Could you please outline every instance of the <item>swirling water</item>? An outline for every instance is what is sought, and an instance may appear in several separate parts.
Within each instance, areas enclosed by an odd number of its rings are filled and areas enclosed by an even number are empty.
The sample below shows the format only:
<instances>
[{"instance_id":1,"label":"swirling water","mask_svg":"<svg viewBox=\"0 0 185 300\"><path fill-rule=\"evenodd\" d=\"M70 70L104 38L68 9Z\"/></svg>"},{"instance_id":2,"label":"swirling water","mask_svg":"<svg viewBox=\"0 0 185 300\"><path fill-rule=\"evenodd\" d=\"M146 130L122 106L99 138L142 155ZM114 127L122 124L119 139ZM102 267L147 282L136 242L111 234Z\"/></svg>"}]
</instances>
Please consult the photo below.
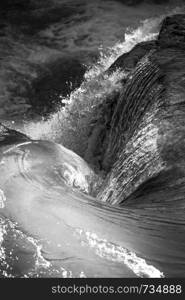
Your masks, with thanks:
<instances>
[{"instance_id":1,"label":"swirling water","mask_svg":"<svg viewBox=\"0 0 185 300\"><path fill-rule=\"evenodd\" d=\"M73 190L71 195L67 189L64 208L63 219L73 228L72 232L68 228L61 231L62 238L59 234L54 239L54 233L48 234L57 246L56 255L50 255L43 245L43 241L34 236L40 235L34 225L35 216L30 215L29 226L24 225L28 222L21 215L27 212L25 208L20 209L22 201L21 196L17 204L18 214L20 214L20 224L6 216L0 218L0 277L7 277L93 277L104 276L113 277L132 277L136 276L145 277L164 277L166 273L161 270L159 260L162 266L166 265L164 257L150 257L150 253L147 249L153 247L155 242L155 237L159 234L158 229L153 233L151 224L158 221L158 227L162 226L161 220L149 219L154 216L145 209L140 216L146 219L144 231L133 208L120 210L116 207L107 206L87 196L82 196L81 191L76 195ZM133 46L139 42L154 39L158 32L159 24L164 16L162 15L158 18L146 20L138 29L126 34L125 41L101 52L99 61L86 72L83 82L79 88L72 92L68 98L62 100L66 104L65 108L58 108L57 112L51 115L48 120L29 122L12 124L11 127L18 129L35 139L48 140L59 143L83 157L87 144L88 128L95 114L97 105L107 97L112 95L121 89L121 80L127 73L119 70L110 75L103 73L115 60L119 55L130 50ZM10 154L4 158L11 161L11 171L20 174L20 184L26 185L25 189L30 196L42 190L42 184L48 187L48 182L54 186L43 197L59 199L58 189L62 188L63 178L67 181L67 186L71 187L74 183L86 190L88 184L82 176L84 169L75 174L67 166L61 181L61 174L56 173L52 182L53 175L39 174L35 179L28 155L20 148L30 144L27 142L10 149ZM3 209L6 205L7 197L2 189L0 189L0 208ZM81 227L76 225L73 219L84 217L84 221L79 222ZM47 230L52 230L53 223L51 219L51 229L48 224L43 234L47 234ZM11 153L15 154L17 149L18 153L15 160L11 158ZM51 161L50 168L56 169L56 165ZM68 211L67 201L73 209ZM93 225L97 223L101 224L101 228ZM18 195L18 185L14 192ZM144 235L148 241L143 241ZM170 256L170 252L163 254ZM70 232L69 237L64 235ZM143 254L142 247L146 250ZM36 233L31 236L30 232ZM137 243L137 247L132 246Z\"/></svg>"}]
</instances>

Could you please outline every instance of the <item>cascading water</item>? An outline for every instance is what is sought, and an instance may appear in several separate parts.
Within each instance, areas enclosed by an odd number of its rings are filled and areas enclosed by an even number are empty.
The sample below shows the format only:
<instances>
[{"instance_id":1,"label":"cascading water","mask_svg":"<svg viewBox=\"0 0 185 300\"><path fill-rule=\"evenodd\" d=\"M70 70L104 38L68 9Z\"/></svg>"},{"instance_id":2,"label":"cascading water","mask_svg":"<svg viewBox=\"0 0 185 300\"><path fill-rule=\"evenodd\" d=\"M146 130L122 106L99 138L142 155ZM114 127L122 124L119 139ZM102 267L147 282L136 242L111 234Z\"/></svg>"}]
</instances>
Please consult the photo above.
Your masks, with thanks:
<instances>
[{"instance_id":1,"label":"cascading water","mask_svg":"<svg viewBox=\"0 0 185 300\"><path fill-rule=\"evenodd\" d=\"M21 195L16 208L12 208L15 213L20 212L20 221L26 232L22 231L21 227L16 220L11 220L11 214L0 218L0 277L95 277L102 276L117 277L164 277L168 269L165 256L171 256L170 248L165 254L165 236L170 239L174 229L170 224L168 228L168 220L164 221L160 218L155 217L156 209L153 205L153 211L148 208L141 210L128 207L120 211L118 206L113 207L100 202L89 196L88 181L86 175L93 178L92 181L100 187L103 181L104 174L100 173L96 174L76 156L71 154L70 161L60 163L60 149L56 147L56 154L45 141L37 146L37 141L28 152L25 147L32 147L32 143L23 139L22 143L3 152L6 157L1 160L1 167L9 162L15 186L15 194L18 188L16 180L20 176L19 188L26 181L24 189L31 195L35 193L39 199L41 192L45 193L43 202L52 198L56 203L56 210L51 207L52 214L55 216L60 212L63 218L64 228L61 235L69 232L69 237L56 234L51 231L50 237L54 245L58 247L55 253L50 252L50 245L45 240L49 224L45 230L40 226L44 233L43 239L39 240L40 231L33 225L37 216L31 214L29 222L33 223L27 226L24 214L28 208L20 209ZM82 84L67 97L61 100L65 107L59 107L57 112L50 115L47 120L19 123L6 122L10 127L18 130L36 140L45 140L61 144L73 151L83 158L87 156L89 132L93 122L98 118L97 110L107 97L113 98L122 90L123 82L128 76L127 70L117 70L109 75L106 71L120 55L129 51L140 42L153 40L157 37L160 23L164 16L163 14L158 18L146 20L138 29L125 34L125 41L101 52L98 62L86 71ZM39 173L38 178L34 176L34 171L38 167L31 163L35 156L34 151L38 151L37 154L44 153L48 163L45 173ZM6 206L7 197L2 189L0 189L0 209ZM150 131L149 140L153 139L152 147L155 147L155 140L156 130L155 125ZM105 203L114 182L110 179L109 187L104 190ZM61 193L65 195L64 210L60 210ZM158 247L155 243L158 237L161 241L161 257L159 257ZM42 189L50 184L53 177L53 191ZM178 213L174 214L169 210L169 215L174 221ZM161 228L164 222L169 230L168 234ZM155 167L159 169L163 167L159 162ZM81 227L76 225L75 218L79 221ZM52 225L53 220L48 218L47 222ZM178 8L169 14L183 10ZM112 132L112 141L117 136ZM40 165L46 167L41 158ZM34 232L35 238L31 236L30 231ZM152 146L144 142L146 148ZM55 231L59 232L59 228L57 224ZM74 159L74 164L72 168L70 164ZM82 213L85 220L80 220ZM11 155L15 155L15 159L11 159ZM129 110L123 118L128 116ZM115 194L115 203L118 201ZM147 114L148 119L153 118ZM37 208L42 209L42 204ZM67 187L63 187L64 181ZM88 226L84 230L84 224ZM64 246L60 243L64 240ZM39 181L42 177L44 181Z\"/></svg>"},{"instance_id":2,"label":"cascading water","mask_svg":"<svg viewBox=\"0 0 185 300\"><path fill-rule=\"evenodd\" d=\"M87 70L84 76L84 80L80 87L73 91L68 97L64 98L62 96L62 103L65 103L65 107L59 108L57 112L53 114L46 120L36 122L36 121L25 123L24 126L14 125L13 126L35 139L48 139L60 143L64 146L72 150L76 153L83 157L87 146L88 135L90 124L96 114L96 109L107 96L113 97L115 93L121 91L123 78L127 76L127 72L118 70L109 75L104 73L120 55L129 51L139 42L148 41L155 39L158 33L162 19L164 18L164 14L159 17L152 19L148 19L142 22L141 26L135 30L130 29L125 34L125 41L116 43L113 47L106 49L100 49L100 56L97 62ZM169 12L169 15L175 13L181 12L182 8L177 8Z\"/></svg>"}]
</instances>

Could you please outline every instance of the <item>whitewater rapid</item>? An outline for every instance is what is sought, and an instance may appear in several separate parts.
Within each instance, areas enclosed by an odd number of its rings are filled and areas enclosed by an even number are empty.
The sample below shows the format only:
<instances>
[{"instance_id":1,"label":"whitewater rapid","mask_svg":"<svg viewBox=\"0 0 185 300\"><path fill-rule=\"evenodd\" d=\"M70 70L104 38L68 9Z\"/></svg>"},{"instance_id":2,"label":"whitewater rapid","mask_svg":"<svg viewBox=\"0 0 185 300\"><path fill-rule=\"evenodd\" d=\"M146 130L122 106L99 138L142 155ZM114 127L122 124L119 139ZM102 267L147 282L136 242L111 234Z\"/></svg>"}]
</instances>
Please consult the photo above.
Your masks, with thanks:
<instances>
[{"instance_id":1,"label":"whitewater rapid","mask_svg":"<svg viewBox=\"0 0 185 300\"><path fill-rule=\"evenodd\" d=\"M57 112L52 114L45 121L44 117L41 121L26 122L20 125L16 123L7 122L7 124L21 131L35 139L45 139L59 143L75 152L83 158L87 145L89 129L93 120L96 116L98 107L108 96L112 97L122 89L122 80L129 74L124 70L117 70L109 75L105 72L111 65L121 54L129 52L134 46L140 42L154 40L158 34L161 22L166 15L180 12L185 8L178 7L163 15L163 14L156 18L147 19L141 22L141 24L137 29L133 30L129 29L125 34L125 41L116 43L113 47L103 49L99 48L99 58L97 62L88 68L84 76L84 80L79 88L75 89L69 96L65 98L61 96L61 102L65 104L65 107L58 107Z\"/></svg>"},{"instance_id":2,"label":"whitewater rapid","mask_svg":"<svg viewBox=\"0 0 185 300\"><path fill-rule=\"evenodd\" d=\"M49 276L54 277L84 277L88 276L90 267L95 263L95 273L89 275L101 276L101 266L108 275L118 276L163 277L166 275L157 267L153 266L151 262L147 262L142 256L142 253L136 254L134 250L109 240L110 237L99 236L96 232L74 227L74 236L80 236L80 242L69 257L67 251L61 259L60 266L55 263L53 258L47 257L44 252L42 242L31 236L29 232L25 233L16 223L9 220L7 216L4 218L0 218L0 258L1 277L45 277ZM133 46L142 41L147 41L155 39L159 29L159 25L164 16L163 15L158 18L144 21L142 25L137 29L125 35L125 42L117 43L114 47L101 51L99 61L94 65L85 73L84 80L80 87L71 93L69 97L61 100L65 105L65 107L60 108L46 120L29 122L25 122L24 124L7 122L7 124L13 128L21 131L33 139L40 140L46 140L58 143L71 150L83 157L87 148L88 132L91 123L95 116L97 107L107 96L111 96L120 91L122 87L122 79L127 76L127 72L118 70L110 75L104 73L108 68L120 55L129 51ZM82 191L88 194L89 190L88 183L84 174L84 167L80 172L81 176L76 169L71 167L71 161L65 162L66 172L64 176L67 182L67 186L71 187L75 181L75 186L80 186ZM21 159L15 160L11 166L17 168L17 162L22 169L18 169L24 178L21 182L25 189L25 171L30 168L29 161L26 156L22 156L21 149L33 143L27 142L10 147L4 154L9 159L18 151L16 155L20 155ZM124 214L125 237L129 232L129 228L137 218L131 210L125 210ZM106 220L101 231L106 230L106 226L111 225L110 219L107 220L106 213L113 218L115 211L117 214L115 218L119 218L119 214L116 209L105 208L105 213L101 217ZM74 257L74 252L84 248L81 255L85 256L87 251L89 260L89 266L84 264L82 257L76 257L76 271L72 270L75 258ZM0 208L2 209L6 206L7 198L3 190L4 189L0 189ZM93 212L99 214L99 209L98 202L91 202L94 204L87 204ZM26 265L25 269L20 270L16 263L22 259L22 266ZM72 218L66 206L66 210L64 218ZM85 205L91 201L90 198L84 198ZM85 166L86 172L89 174L92 170ZM28 188L30 195L34 194L34 190ZM182 8L178 8L169 14L177 12ZM92 223L97 220L92 218L89 222ZM84 205L84 218L87 212ZM130 213L130 222L126 219ZM127 242L127 246L131 245L131 241ZM136 239L136 234L131 237ZM41 184L38 190L42 190ZM16 268L12 272L12 266ZM59 248L61 247L59 237ZM83 198L82 194L77 195ZM90 248L90 253L86 250ZM18 209L17 214L21 213ZM108 270L113 272L109 274ZM12 239L12 243L8 242ZM13 245L13 253L11 248ZM22 257L19 253L23 253Z\"/></svg>"},{"instance_id":3,"label":"whitewater rapid","mask_svg":"<svg viewBox=\"0 0 185 300\"><path fill-rule=\"evenodd\" d=\"M36 270L45 269L45 276L48 276L53 268L59 271L59 276L63 276L64 269L74 277L81 277L82 272L89 277L109 276L109 268L112 276L164 277L163 273L140 257L129 247L134 248L128 234L130 229L124 229L121 218L125 219L125 224L130 222L126 213L118 208L109 207L88 196L89 192L88 187L93 173L79 156L57 144L45 141L26 141L4 150L1 162L1 173L0 178L1 196L1 215L5 217L1 232L1 245L5 244L5 249L1 254L2 263L1 267L2 275L11 270L6 263L7 270L3 267L3 263L8 261L11 267L13 263L13 273L19 276L30 276L33 272L33 266ZM70 177L71 168L76 170ZM22 253L27 253L27 260L24 261L25 257ZM139 243L134 241L134 245ZM133 219L135 214L133 210Z\"/></svg>"}]
</instances>

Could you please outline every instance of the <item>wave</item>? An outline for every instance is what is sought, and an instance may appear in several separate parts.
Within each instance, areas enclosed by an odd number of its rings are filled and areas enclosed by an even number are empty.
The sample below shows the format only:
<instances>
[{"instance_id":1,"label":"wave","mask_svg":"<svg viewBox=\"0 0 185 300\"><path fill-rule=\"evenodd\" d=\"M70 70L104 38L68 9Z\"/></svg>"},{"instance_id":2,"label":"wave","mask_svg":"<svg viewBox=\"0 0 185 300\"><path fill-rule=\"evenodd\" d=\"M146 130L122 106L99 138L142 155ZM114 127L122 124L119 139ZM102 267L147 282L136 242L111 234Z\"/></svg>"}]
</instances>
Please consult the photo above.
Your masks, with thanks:
<instances>
[{"instance_id":1,"label":"wave","mask_svg":"<svg viewBox=\"0 0 185 300\"><path fill-rule=\"evenodd\" d=\"M143 207L140 203L122 207L102 203L84 193L84 180L76 182L71 187L71 181L70 168L66 175L65 170L66 166L65 161L75 169L79 167L81 163L83 169L85 162L73 152L64 149L59 145L52 142L23 140L16 145L11 146L6 144L3 147L3 139L1 139L1 150L2 154L0 179L1 193L1 236L1 277L8 277L104 277L108 276L115 277L155 277L174 276L178 274L184 274L184 255L182 251L184 243L183 235L184 221L184 214L183 207L177 207L177 201L171 205L165 205L164 201L159 203L155 201ZM141 198L155 197L156 193L154 184L154 191L151 190L149 195L144 191ZM76 161L77 166L73 166Z\"/></svg>"},{"instance_id":2,"label":"wave","mask_svg":"<svg viewBox=\"0 0 185 300\"><path fill-rule=\"evenodd\" d=\"M167 188L167 195L171 196L173 192L173 180L177 179L179 186L180 171L173 168L173 179L170 170L165 169L166 165L157 165L155 158L153 162L154 173L149 173L153 178L146 183L146 178L139 180L134 188L128 184L127 200L134 200L124 207L112 206L107 202L117 204L123 195L113 195L112 190L119 191L113 187L117 179L127 171L127 175L121 183L127 184L126 180L131 177L133 169L128 166L117 174L111 173L105 185L109 188L103 190L106 204L95 199L90 196L88 179L92 176L94 181L94 173L78 155L84 158L88 145L89 130L97 116L97 110L107 97L113 98L123 89L123 81L129 77L126 70L116 70L110 75L106 71L119 55L129 51L137 42L155 40L161 18L145 21L141 27L126 35L125 42L116 44L113 48L103 51L98 62L86 72L82 85L67 98L61 100L66 106L60 109L47 120L25 123L24 126L15 124L10 125L15 129L20 129L34 140L23 140L17 144L14 140L13 146L5 144L2 154L1 171L0 209L8 208L4 215L0 220L0 243L1 247L0 258L2 277L35 277L54 276L69 277L101 276L110 272L112 276L119 276L162 277L183 274L184 270L184 243L182 235L184 231L184 220L182 214L184 206L183 201L183 187L179 189L180 199L175 199L175 203L170 203L166 197L165 203L159 203L155 195L162 178L163 186ZM135 76L146 79L141 72L146 71L149 65L152 71L148 78L153 79L153 69L158 75L158 69L145 57ZM153 140L144 144L145 148L157 150L155 135L158 135L157 127L149 125L149 132ZM142 131L128 143L127 154L133 146L140 146ZM150 122L155 114L146 114L146 119ZM148 195L150 190L150 205L147 201ZM141 206L137 201L142 195ZM22 264L17 264L16 260L23 260ZM142 154L138 151L139 158L143 159ZM71 150L65 150L59 143ZM68 160L61 163L61 157ZM123 160L121 154L118 164ZM176 203L181 204L174 210ZM73 163L74 155L77 166ZM147 127L144 133L147 137ZM28 251L24 250L26 243ZM150 155L146 158L151 161ZM139 161L135 160L136 167ZM114 201L108 201L112 197ZM15 220L9 221L9 217ZM1 141L3 145L4 136ZM19 235L19 241L16 240Z\"/></svg>"},{"instance_id":3,"label":"wave","mask_svg":"<svg viewBox=\"0 0 185 300\"><path fill-rule=\"evenodd\" d=\"M84 76L84 80L79 88L72 92L69 96L65 98L61 96L61 103L66 105L58 108L56 113L51 114L47 120L43 119L42 121L25 122L24 127L23 125L7 124L22 131L33 138L38 139L48 139L57 142L70 149L82 157L84 157L87 146L89 129L96 118L98 106L108 97L114 97L122 89L123 79L127 76L127 72L123 70L117 70L109 75L105 72L119 56L130 51L138 43L155 39L158 33L160 24L165 15L161 15L161 16L143 21L141 26L135 30L129 30L125 35L125 41L116 43L113 47L105 49L100 49L100 56L97 62L87 70ZM183 8L181 7L177 7L166 14L166 15L181 12Z\"/></svg>"}]
</instances>

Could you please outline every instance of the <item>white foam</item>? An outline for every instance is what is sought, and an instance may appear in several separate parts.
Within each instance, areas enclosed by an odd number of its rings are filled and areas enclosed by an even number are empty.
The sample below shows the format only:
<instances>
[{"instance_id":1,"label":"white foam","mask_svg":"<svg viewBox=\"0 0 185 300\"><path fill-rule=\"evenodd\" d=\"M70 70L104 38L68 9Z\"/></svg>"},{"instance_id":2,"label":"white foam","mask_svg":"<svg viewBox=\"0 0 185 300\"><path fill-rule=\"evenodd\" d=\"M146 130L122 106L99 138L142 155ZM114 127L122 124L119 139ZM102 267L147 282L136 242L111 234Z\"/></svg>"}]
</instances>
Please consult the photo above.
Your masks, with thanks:
<instances>
[{"instance_id":1,"label":"white foam","mask_svg":"<svg viewBox=\"0 0 185 300\"><path fill-rule=\"evenodd\" d=\"M123 263L135 273L138 277L159 278L163 278L164 274L154 266L147 264L147 263L144 259L139 257L133 252L121 246L112 243L107 241L106 239L100 239L96 233L87 232L82 230L83 229L77 229L76 232L79 235L84 239L82 243L82 246L86 244L90 247L94 249L95 253L102 258L116 262Z\"/></svg>"},{"instance_id":2,"label":"white foam","mask_svg":"<svg viewBox=\"0 0 185 300\"><path fill-rule=\"evenodd\" d=\"M89 192L89 185L87 181L86 177L83 173L76 169L71 165L67 163L65 163L63 164L67 167L64 172L64 177L66 180L68 185L70 185L72 187L76 187L80 188L83 191L87 193Z\"/></svg>"},{"instance_id":3,"label":"white foam","mask_svg":"<svg viewBox=\"0 0 185 300\"><path fill-rule=\"evenodd\" d=\"M124 72L115 72L109 76L102 73L120 56L120 55L129 51L138 43L144 41L148 41L154 39L158 33L160 24L165 15L177 13L183 9L181 8L176 8L168 13L163 14L158 17L145 20L138 28L133 30L129 29L125 32L125 41L119 41L110 47L99 48L100 56L97 62L89 69L85 73L85 79L81 86L71 93L69 97L62 98L62 102L65 103L65 108L59 107L56 113L53 113L47 121L45 120L31 122L24 124L24 128L22 130L33 138L38 139L45 139L57 142L70 149L82 156L87 146L88 132L89 127L94 116L95 109L108 95L112 95L117 91L121 90L123 84L119 81L127 74Z\"/></svg>"},{"instance_id":4,"label":"white foam","mask_svg":"<svg viewBox=\"0 0 185 300\"><path fill-rule=\"evenodd\" d=\"M0 189L0 208L4 208L5 206L6 197L5 196L3 190Z\"/></svg>"}]
</instances>

